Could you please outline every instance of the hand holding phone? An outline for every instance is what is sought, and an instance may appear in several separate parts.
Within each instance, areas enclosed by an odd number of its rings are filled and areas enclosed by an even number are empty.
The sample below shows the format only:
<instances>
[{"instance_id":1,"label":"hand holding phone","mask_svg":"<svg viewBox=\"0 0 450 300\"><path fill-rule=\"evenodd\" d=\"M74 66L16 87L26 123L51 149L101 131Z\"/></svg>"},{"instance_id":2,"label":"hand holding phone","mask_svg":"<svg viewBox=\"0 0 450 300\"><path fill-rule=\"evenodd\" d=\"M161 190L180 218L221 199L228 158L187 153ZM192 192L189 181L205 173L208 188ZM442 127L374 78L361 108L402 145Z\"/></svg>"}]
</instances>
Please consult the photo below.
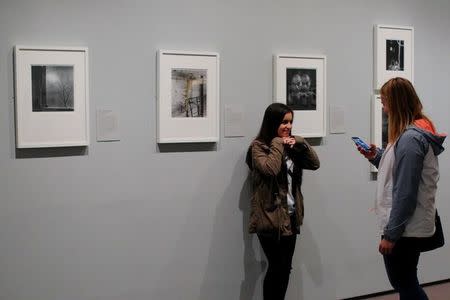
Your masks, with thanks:
<instances>
[{"instance_id":1,"label":"hand holding phone","mask_svg":"<svg viewBox=\"0 0 450 300\"><path fill-rule=\"evenodd\" d=\"M361 147L363 150L367 152L370 151L371 147L360 138L358 137L352 137L352 139L356 145L357 146Z\"/></svg>"}]
</instances>

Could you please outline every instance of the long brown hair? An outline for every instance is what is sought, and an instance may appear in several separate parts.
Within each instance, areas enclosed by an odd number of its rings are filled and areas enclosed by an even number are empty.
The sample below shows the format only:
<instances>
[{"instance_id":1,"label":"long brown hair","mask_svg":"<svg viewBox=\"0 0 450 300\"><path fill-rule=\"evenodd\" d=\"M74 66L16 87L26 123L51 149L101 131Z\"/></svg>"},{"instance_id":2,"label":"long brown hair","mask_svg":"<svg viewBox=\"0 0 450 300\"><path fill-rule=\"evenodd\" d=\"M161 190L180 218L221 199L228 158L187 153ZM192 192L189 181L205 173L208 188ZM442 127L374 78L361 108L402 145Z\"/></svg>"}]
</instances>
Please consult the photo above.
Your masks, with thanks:
<instances>
[{"instance_id":1,"label":"long brown hair","mask_svg":"<svg viewBox=\"0 0 450 300\"><path fill-rule=\"evenodd\" d=\"M293 110L286 105L281 103L272 103L266 108L261 127L258 135L255 139L262 141L268 145L270 145L272 139L278 135L277 131L279 127L282 122L284 117L287 113L291 113L293 118L294 114Z\"/></svg>"},{"instance_id":2,"label":"long brown hair","mask_svg":"<svg viewBox=\"0 0 450 300\"><path fill-rule=\"evenodd\" d=\"M422 111L423 107L421 102L413 86L409 80L397 77L386 82L382 87L380 91L381 97L383 97L388 110L388 142L392 143L401 135L408 125L412 125L417 119L424 119L430 123L431 127L435 130L434 125L430 119L424 115Z\"/></svg>"}]
</instances>

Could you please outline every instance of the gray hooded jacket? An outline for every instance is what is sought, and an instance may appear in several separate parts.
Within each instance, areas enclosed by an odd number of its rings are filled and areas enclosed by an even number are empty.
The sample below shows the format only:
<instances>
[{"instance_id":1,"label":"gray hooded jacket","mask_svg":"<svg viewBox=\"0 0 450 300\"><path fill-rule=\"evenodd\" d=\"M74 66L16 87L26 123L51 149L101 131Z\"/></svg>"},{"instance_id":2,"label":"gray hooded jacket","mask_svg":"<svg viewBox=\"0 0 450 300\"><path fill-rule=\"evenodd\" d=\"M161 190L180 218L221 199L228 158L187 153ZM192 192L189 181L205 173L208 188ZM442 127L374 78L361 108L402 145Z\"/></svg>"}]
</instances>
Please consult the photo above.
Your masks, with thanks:
<instances>
[{"instance_id":1,"label":"gray hooded jacket","mask_svg":"<svg viewBox=\"0 0 450 300\"><path fill-rule=\"evenodd\" d=\"M376 158L371 162L388 177L379 179L380 188L384 191L377 201L383 203L382 207L376 207L379 211L384 212L387 219L382 223L386 224L383 230L384 238L390 241L397 241L401 236L420 237L430 236L434 233L435 203L435 197L439 175L438 156L444 149L442 145L446 136L436 135L415 126L409 126L396 142L393 149L394 153L387 161L382 159L384 155L384 149L378 149ZM385 169L391 167L392 171ZM385 168L383 172L383 164Z\"/></svg>"}]
</instances>

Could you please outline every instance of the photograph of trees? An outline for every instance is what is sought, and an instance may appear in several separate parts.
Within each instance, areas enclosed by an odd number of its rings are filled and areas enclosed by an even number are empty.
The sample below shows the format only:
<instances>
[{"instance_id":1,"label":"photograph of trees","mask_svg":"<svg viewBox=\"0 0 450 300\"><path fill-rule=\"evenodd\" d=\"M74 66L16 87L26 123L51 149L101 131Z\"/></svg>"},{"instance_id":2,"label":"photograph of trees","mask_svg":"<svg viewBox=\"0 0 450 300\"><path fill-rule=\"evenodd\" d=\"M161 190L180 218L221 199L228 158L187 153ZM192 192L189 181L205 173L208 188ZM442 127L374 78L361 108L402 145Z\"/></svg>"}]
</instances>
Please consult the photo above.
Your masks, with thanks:
<instances>
[{"instance_id":1,"label":"photograph of trees","mask_svg":"<svg viewBox=\"0 0 450 300\"><path fill-rule=\"evenodd\" d=\"M73 66L55 66L45 65L41 66L33 65L31 69L32 83L32 106L33 112L56 111L74 111L74 91Z\"/></svg>"}]
</instances>

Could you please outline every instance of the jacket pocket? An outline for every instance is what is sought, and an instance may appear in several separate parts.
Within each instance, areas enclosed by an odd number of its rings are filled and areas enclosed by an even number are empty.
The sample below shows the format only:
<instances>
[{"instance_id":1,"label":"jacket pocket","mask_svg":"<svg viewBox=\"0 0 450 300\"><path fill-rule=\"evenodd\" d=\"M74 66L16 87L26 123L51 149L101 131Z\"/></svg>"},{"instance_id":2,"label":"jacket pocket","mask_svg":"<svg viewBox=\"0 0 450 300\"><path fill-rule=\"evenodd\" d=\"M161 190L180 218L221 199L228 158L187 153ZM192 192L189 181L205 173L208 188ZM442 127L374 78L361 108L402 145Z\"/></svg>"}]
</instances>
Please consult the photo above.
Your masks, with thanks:
<instances>
[{"instance_id":1,"label":"jacket pocket","mask_svg":"<svg viewBox=\"0 0 450 300\"><path fill-rule=\"evenodd\" d=\"M273 210L270 211L266 210L261 210L260 213L258 226L257 231L260 232L277 233L279 234L288 230L290 226L290 220L289 215L286 209L280 205L275 205Z\"/></svg>"},{"instance_id":2,"label":"jacket pocket","mask_svg":"<svg viewBox=\"0 0 450 300\"><path fill-rule=\"evenodd\" d=\"M280 205L281 207L281 200L278 195L279 194L275 193L272 192L270 197L265 197L263 204L263 207L264 211L269 212L275 212Z\"/></svg>"}]
</instances>

